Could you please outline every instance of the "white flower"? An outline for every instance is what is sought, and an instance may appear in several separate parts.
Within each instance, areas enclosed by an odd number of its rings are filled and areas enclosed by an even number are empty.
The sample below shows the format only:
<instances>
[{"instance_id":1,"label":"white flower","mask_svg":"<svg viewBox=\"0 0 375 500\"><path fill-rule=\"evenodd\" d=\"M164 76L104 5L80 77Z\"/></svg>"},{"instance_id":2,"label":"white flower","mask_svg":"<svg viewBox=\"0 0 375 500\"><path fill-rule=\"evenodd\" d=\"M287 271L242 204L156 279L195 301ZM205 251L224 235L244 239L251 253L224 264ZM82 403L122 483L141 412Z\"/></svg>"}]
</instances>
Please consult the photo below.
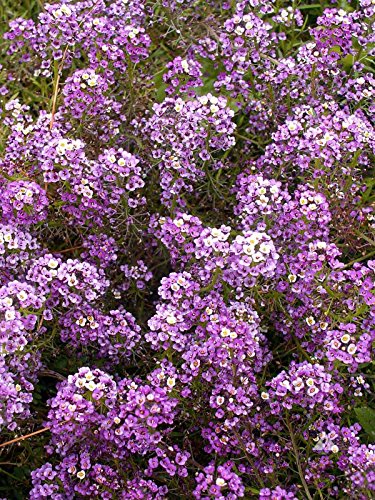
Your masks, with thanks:
<instances>
[{"instance_id":1,"label":"white flower","mask_svg":"<svg viewBox=\"0 0 375 500\"><path fill-rule=\"evenodd\" d=\"M224 337L224 338L229 336L231 332L227 327L223 327L221 331L221 336Z\"/></svg>"},{"instance_id":2,"label":"white flower","mask_svg":"<svg viewBox=\"0 0 375 500\"><path fill-rule=\"evenodd\" d=\"M288 123L287 126L290 131L295 131L298 127L298 122L294 121L292 121Z\"/></svg>"},{"instance_id":3,"label":"white flower","mask_svg":"<svg viewBox=\"0 0 375 500\"><path fill-rule=\"evenodd\" d=\"M298 392L304 387L304 383L302 379L299 377L297 377L292 383L292 384L294 387L296 392Z\"/></svg>"},{"instance_id":4,"label":"white flower","mask_svg":"<svg viewBox=\"0 0 375 500\"><path fill-rule=\"evenodd\" d=\"M52 12L53 15L56 19L61 17L63 14L62 10L61 9L57 9Z\"/></svg>"},{"instance_id":5,"label":"white flower","mask_svg":"<svg viewBox=\"0 0 375 500\"><path fill-rule=\"evenodd\" d=\"M83 385L87 386L85 387L91 391L94 391L96 389L97 385L91 380L91 381Z\"/></svg>"},{"instance_id":6,"label":"white flower","mask_svg":"<svg viewBox=\"0 0 375 500\"><path fill-rule=\"evenodd\" d=\"M13 299L10 297L5 297L3 300L5 305L10 307L13 303Z\"/></svg>"},{"instance_id":7,"label":"white flower","mask_svg":"<svg viewBox=\"0 0 375 500\"><path fill-rule=\"evenodd\" d=\"M267 205L267 204L269 200L269 198L267 196L261 195L259 198L258 202L264 204L262 205Z\"/></svg>"},{"instance_id":8,"label":"white flower","mask_svg":"<svg viewBox=\"0 0 375 500\"><path fill-rule=\"evenodd\" d=\"M247 240L249 244L254 246L255 245L259 242L262 236L258 233L253 233Z\"/></svg>"},{"instance_id":9,"label":"white flower","mask_svg":"<svg viewBox=\"0 0 375 500\"><path fill-rule=\"evenodd\" d=\"M289 380L283 380L281 383L281 385L289 390L290 390L290 384Z\"/></svg>"},{"instance_id":10,"label":"white flower","mask_svg":"<svg viewBox=\"0 0 375 500\"><path fill-rule=\"evenodd\" d=\"M219 485L217 486L222 487L226 485L227 484L223 478L218 477L216 480L216 485Z\"/></svg>"},{"instance_id":11,"label":"white flower","mask_svg":"<svg viewBox=\"0 0 375 500\"><path fill-rule=\"evenodd\" d=\"M181 63L181 65L184 71L187 72L188 72L189 68L189 64L187 60L182 60Z\"/></svg>"},{"instance_id":12,"label":"white flower","mask_svg":"<svg viewBox=\"0 0 375 500\"><path fill-rule=\"evenodd\" d=\"M173 388L175 385L175 378L171 377L170 376L167 380L167 383L168 387Z\"/></svg>"},{"instance_id":13,"label":"white flower","mask_svg":"<svg viewBox=\"0 0 375 500\"><path fill-rule=\"evenodd\" d=\"M250 245L244 245L243 247L243 251L246 255L251 256L255 251L255 250L254 246Z\"/></svg>"},{"instance_id":14,"label":"white flower","mask_svg":"<svg viewBox=\"0 0 375 500\"><path fill-rule=\"evenodd\" d=\"M186 284L186 280L183 276L179 276L177 280L177 283L181 286L187 285Z\"/></svg>"},{"instance_id":15,"label":"white flower","mask_svg":"<svg viewBox=\"0 0 375 500\"><path fill-rule=\"evenodd\" d=\"M340 342L336 339L334 339L330 342L330 346L334 349L339 349L340 346Z\"/></svg>"},{"instance_id":16,"label":"white flower","mask_svg":"<svg viewBox=\"0 0 375 500\"><path fill-rule=\"evenodd\" d=\"M48 264L47 264L49 268L54 269L56 269L58 267L59 263L56 259L51 258L50 260L49 258Z\"/></svg>"},{"instance_id":17,"label":"white flower","mask_svg":"<svg viewBox=\"0 0 375 500\"><path fill-rule=\"evenodd\" d=\"M267 243L263 242L264 243L261 243L259 247L259 251L264 254L269 254L271 249L271 248Z\"/></svg>"},{"instance_id":18,"label":"white flower","mask_svg":"<svg viewBox=\"0 0 375 500\"><path fill-rule=\"evenodd\" d=\"M202 96L198 98L201 104L203 105L207 105L208 101L208 97L206 96Z\"/></svg>"},{"instance_id":19,"label":"white flower","mask_svg":"<svg viewBox=\"0 0 375 500\"><path fill-rule=\"evenodd\" d=\"M177 321L175 317L173 316L168 316L166 319L166 320L169 325L173 325L176 324Z\"/></svg>"},{"instance_id":20,"label":"white flower","mask_svg":"<svg viewBox=\"0 0 375 500\"><path fill-rule=\"evenodd\" d=\"M349 343L350 339L350 335L349 334L345 334L341 336L341 342L345 344Z\"/></svg>"},{"instance_id":21,"label":"white flower","mask_svg":"<svg viewBox=\"0 0 375 500\"><path fill-rule=\"evenodd\" d=\"M70 8L66 5L62 5L60 9L62 13L64 13L67 17L71 17L70 16L72 12Z\"/></svg>"},{"instance_id":22,"label":"white flower","mask_svg":"<svg viewBox=\"0 0 375 500\"><path fill-rule=\"evenodd\" d=\"M27 299L28 295L24 290L21 290L17 295L18 299L21 301L25 301Z\"/></svg>"},{"instance_id":23,"label":"white flower","mask_svg":"<svg viewBox=\"0 0 375 500\"><path fill-rule=\"evenodd\" d=\"M86 474L85 475L85 471L82 470L77 473L77 477L80 479L84 479Z\"/></svg>"},{"instance_id":24,"label":"white flower","mask_svg":"<svg viewBox=\"0 0 375 500\"><path fill-rule=\"evenodd\" d=\"M260 262L264 260L264 256L260 252L256 252L253 256L253 261L256 262Z\"/></svg>"},{"instance_id":25,"label":"white flower","mask_svg":"<svg viewBox=\"0 0 375 500\"><path fill-rule=\"evenodd\" d=\"M75 275L74 274L72 275L68 278L68 282L69 286L75 286L78 282L78 281Z\"/></svg>"},{"instance_id":26,"label":"white flower","mask_svg":"<svg viewBox=\"0 0 375 500\"><path fill-rule=\"evenodd\" d=\"M225 399L223 396L219 396L216 398L216 402L219 406L223 404Z\"/></svg>"},{"instance_id":27,"label":"white flower","mask_svg":"<svg viewBox=\"0 0 375 500\"><path fill-rule=\"evenodd\" d=\"M354 355L357 349L356 345L354 344L350 344L347 349L348 353L352 355L353 353Z\"/></svg>"},{"instance_id":28,"label":"white flower","mask_svg":"<svg viewBox=\"0 0 375 500\"><path fill-rule=\"evenodd\" d=\"M82 317L80 317L77 321L76 319L76 324L83 327L84 325L85 327L86 322L86 318Z\"/></svg>"},{"instance_id":29,"label":"white flower","mask_svg":"<svg viewBox=\"0 0 375 500\"><path fill-rule=\"evenodd\" d=\"M311 396L315 395L318 391L317 387L313 386L311 386L307 391L307 393Z\"/></svg>"},{"instance_id":30,"label":"white flower","mask_svg":"<svg viewBox=\"0 0 375 500\"><path fill-rule=\"evenodd\" d=\"M184 105L184 101L182 99L178 99L175 104L174 108L176 112L180 112L183 109Z\"/></svg>"},{"instance_id":31,"label":"white flower","mask_svg":"<svg viewBox=\"0 0 375 500\"><path fill-rule=\"evenodd\" d=\"M7 310L5 313L5 320L10 321L14 319L15 317L15 311L13 310Z\"/></svg>"},{"instance_id":32,"label":"white flower","mask_svg":"<svg viewBox=\"0 0 375 500\"><path fill-rule=\"evenodd\" d=\"M82 191L82 195L87 198L91 199L93 195L93 191L88 187L86 185Z\"/></svg>"},{"instance_id":33,"label":"white flower","mask_svg":"<svg viewBox=\"0 0 375 500\"><path fill-rule=\"evenodd\" d=\"M243 27L239 26L238 25L235 29L235 33L238 35L242 35L244 33L245 29Z\"/></svg>"}]
</instances>

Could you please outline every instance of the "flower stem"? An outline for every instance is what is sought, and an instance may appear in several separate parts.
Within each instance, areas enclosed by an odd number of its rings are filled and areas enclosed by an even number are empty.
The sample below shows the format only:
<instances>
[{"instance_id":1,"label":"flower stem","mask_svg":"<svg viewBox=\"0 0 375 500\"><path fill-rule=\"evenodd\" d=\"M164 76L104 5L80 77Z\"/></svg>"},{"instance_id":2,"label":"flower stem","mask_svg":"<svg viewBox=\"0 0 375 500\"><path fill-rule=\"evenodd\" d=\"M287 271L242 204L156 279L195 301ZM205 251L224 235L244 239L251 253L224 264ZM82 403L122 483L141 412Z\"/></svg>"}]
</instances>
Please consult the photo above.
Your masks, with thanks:
<instances>
[{"instance_id":1,"label":"flower stem","mask_svg":"<svg viewBox=\"0 0 375 500\"><path fill-rule=\"evenodd\" d=\"M40 434L50 430L50 428L49 427L45 427L36 431L23 436L21 436L12 440L8 441L4 443L0 444L0 448L3 447L7 446L14 443L27 439L32 436Z\"/></svg>"},{"instance_id":2,"label":"flower stem","mask_svg":"<svg viewBox=\"0 0 375 500\"><path fill-rule=\"evenodd\" d=\"M313 500L308 488L308 486L305 479L299 456L298 449L296 442L295 437L289 418L288 413L286 416L286 422L290 435L294 454L296 461L297 466L299 475L304 489L307 497L309 500Z\"/></svg>"}]
</instances>

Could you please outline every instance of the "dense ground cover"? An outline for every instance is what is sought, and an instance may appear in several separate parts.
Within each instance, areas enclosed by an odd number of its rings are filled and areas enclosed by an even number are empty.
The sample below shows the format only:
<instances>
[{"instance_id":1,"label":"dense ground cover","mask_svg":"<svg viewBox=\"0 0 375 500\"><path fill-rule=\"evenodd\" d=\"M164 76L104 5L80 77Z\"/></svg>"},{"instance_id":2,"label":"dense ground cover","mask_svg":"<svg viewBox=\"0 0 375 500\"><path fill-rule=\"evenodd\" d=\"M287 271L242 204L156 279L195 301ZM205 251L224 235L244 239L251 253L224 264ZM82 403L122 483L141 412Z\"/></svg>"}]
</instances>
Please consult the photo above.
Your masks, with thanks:
<instances>
[{"instance_id":1,"label":"dense ground cover","mask_svg":"<svg viewBox=\"0 0 375 500\"><path fill-rule=\"evenodd\" d=\"M373 352L375 325L374 181L371 170L375 140L371 117L375 109L373 63L375 0L337 1L69 0L47 3L42 0L4 0L1 5L0 106L0 423L0 497L9 499L274 499L372 498L375 490L375 432Z\"/></svg>"}]
</instances>

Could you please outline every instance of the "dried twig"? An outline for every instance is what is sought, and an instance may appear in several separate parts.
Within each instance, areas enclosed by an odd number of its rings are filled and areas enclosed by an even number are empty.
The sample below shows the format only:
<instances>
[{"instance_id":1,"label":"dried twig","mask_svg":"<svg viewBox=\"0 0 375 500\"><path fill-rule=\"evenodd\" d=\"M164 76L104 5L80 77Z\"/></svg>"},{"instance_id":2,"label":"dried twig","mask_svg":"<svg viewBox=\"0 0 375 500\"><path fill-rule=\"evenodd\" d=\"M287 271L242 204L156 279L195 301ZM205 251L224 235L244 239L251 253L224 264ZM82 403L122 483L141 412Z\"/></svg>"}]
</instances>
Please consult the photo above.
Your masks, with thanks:
<instances>
[{"instance_id":1,"label":"dried twig","mask_svg":"<svg viewBox=\"0 0 375 500\"><path fill-rule=\"evenodd\" d=\"M73 251L83 248L83 245L77 245L63 250L59 250L53 253L59 253L59 254L72 252Z\"/></svg>"},{"instance_id":2,"label":"dried twig","mask_svg":"<svg viewBox=\"0 0 375 500\"><path fill-rule=\"evenodd\" d=\"M4 443L0 444L0 448L3 447L10 445L29 438L35 435L37 435L45 432L50 430L50 428L49 427L45 427L43 428L23 436L21 436L12 440L8 441Z\"/></svg>"},{"instance_id":3,"label":"dried twig","mask_svg":"<svg viewBox=\"0 0 375 500\"><path fill-rule=\"evenodd\" d=\"M50 125L50 130L52 130L54 122L54 116L55 118L57 100L58 94L59 84L63 68L67 53L68 49L68 45L67 45L64 51L62 59L60 64L59 64L55 82L54 83L54 90L52 102L52 107Z\"/></svg>"}]
</instances>

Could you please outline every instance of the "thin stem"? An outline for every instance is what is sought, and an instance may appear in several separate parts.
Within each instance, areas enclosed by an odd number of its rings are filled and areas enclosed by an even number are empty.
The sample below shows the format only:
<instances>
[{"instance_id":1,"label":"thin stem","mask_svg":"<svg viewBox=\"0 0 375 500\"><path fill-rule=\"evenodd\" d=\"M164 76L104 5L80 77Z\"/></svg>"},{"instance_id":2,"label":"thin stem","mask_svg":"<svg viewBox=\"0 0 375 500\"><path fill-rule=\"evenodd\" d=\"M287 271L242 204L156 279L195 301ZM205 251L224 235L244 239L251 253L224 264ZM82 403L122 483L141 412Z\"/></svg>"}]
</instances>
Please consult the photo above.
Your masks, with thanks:
<instances>
[{"instance_id":1,"label":"thin stem","mask_svg":"<svg viewBox=\"0 0 375 500\"><path fill-rule=\"evenodd\" d=\"M14 443L27 439L32 436L40 434L50 430L50 428L49 427L45 427L29 434L19 437L1 444L0 443L0 448L3 447L7 446Z\"/></svg>"},{"instance_id":2,"label":"thin stem","mask_svg":"<svg viewBox=\"0 0 375 500\"><path fill-rule=\"evenodd\" d=\"M54 85L54 90L52 103L52 107L50 123L50 130L52 130L54 124L54 120L56 111L57 100L58 94L59 84L66 56L68 49L68 45L67 45L64 51L62 59L60 65L58 66L57 73Z\"/></svg>"},{"instance_id":3,"label":"thin stem","mask_svg":"<svg viewBox=\"0 0 375 500\"><path fill-rule=\"evenodd\" d=\"M320 489L318 485L316 479L314 482L316 488L319 495L319 498L322 500L324 500L324 498Z\"/></svg>"},{"instance_id":4,"label":"thin stem","mask_svg":"<svg viewBox=\"0 0 375 500\"><path fill-rule=\"evenodd\" d=\"M39 373L40 376L43 376L53 378L61 381L65 381L66 379L67 378L57 372L47 369L42 369Z\"/></svg>"},{"instance_id":5,"label":"thin stem","mask_svg":"<svg viewBox=\"0 0 375 500\"><path fill-rule=\"evenodd\" d=\"M79 245L77 246L72 247L62 250L57 250L56 253L66 253L70 252L83 248L83 245Z\"/></svg>"},{"instance_id":6,"label":"thin stem","mask_svg":"<svg viewBox=\"0 0 375 500\"><path fill-rule=\"evenodd\" d=\"M279 66L281 63L277 60L272 57L265 54L260 54L260 57L263 59L267 60L271 62L277 66Z\"/></svg>"},{"instance_id":7,"label":"thin stem","mask_svg":"<svg viewBox=\"0 0 375 500\"><path fill-rule=\"evenodd\" d=\"M207 293L205 292L210 292L215 286L218 280L222 273L222 271L220 267L217 267L214 272L213 275L211 282L206 286L200 289L200 292Z\"/></svg>"},{"instance_id":8,"label":"thin stem","mask_svg":"<svg viewBox=\"0 0 375 500\"><path fill-rule=\"evenodd\" d=\"M294 455L295 457L299 475L304 489L307 497L309 500L313 500L308 488L308 486L305 480L304 473L301 464L299 456L298 449L293 431L292 426L291 426L288 414L286 416L286 423L290 434Z\"/></svg>"},{"instance_id":9,"label":"thin stem","mask_svg":"<svg viewBox=\"0 0 375 500\"><path fill-rule=\"evenodd\" d=\"M247 452L245 443L243 442L242 438L238 432L234 431L234 433L242 448L241 447L242 450L245 454L246 458L250 464L257 479L261 487L264 488L265 484L255 464L253 459L248 452Z\"/></svg>"},{"instance_id":10,"label":"thin stem","mask_svg":"<svg viewBox=\"0 0 375 500\"><path fill-rule=\"evenodd\" d=\"M9 477L18 482L22 482L20 483L26 484L25 481L17 477L5 470L1 468L0 467L0 471L3 475L4 474Z\"/></svg>"},{"instance_id":11,"label":"thin stem","mask_svg":"<svg viewBox=\"0 0 375 500\"><path fill-rule=\"evenodd\" d=\"M375 250L373 251L372 251L366 255L351 261L339 269L339 270L346 269L352 266L352 264L365 260L375 255Z\"/></svg>"}]
</instances>

